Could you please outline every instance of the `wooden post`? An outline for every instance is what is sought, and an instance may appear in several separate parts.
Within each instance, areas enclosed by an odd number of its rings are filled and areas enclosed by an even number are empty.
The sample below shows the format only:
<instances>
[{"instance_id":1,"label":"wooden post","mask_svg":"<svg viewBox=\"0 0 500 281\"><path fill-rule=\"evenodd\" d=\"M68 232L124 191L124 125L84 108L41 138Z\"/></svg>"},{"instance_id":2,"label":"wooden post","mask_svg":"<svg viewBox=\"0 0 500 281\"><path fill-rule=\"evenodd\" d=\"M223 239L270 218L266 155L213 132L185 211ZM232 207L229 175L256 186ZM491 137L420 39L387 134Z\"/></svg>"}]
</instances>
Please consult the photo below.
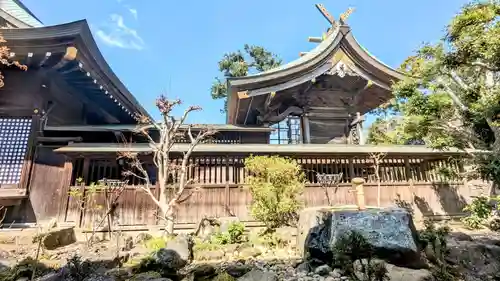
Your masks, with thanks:
<instances>
[{"instance_id":1,"label":"wooden post","mask_svg":"<svg viewBox=\"0 0 500 281\"><path fill-rule=\"evenodd\" d=\"M362 122L363 124L363 119L359 111L358 113L357 111L356 116L356 120L358 120L357 125L356 123L356 128L358 132L359 141L359 145L364 145L365 143L365 139L363 135L363 127Z\"/></svg>"},{"instance_id":2,"label":"wooden post","mask_svg":"<svg viewBox=\"0 0 500 281\"><path fill-rule=\"evenodd\" d=\"M302 121L303 135L304 143L308 144L311 142L310 137L310 128L309 119L306 113L302 117Z\"/></svg>"},{"instance_id":3,"label":"wooden post","mask_svg":"<svg viewBox=\"0 0 500 281\"><path fill-rule=\"evenodd\" d=\"M413 179L413 177L411 171L410 160L408 155L404 157L406 180L408 182L412 181Z\"/></svg>"},{"instance_id":4,"label":"wooden post","mask_svg":"<svg viewBox=\"0 0 500 281\"><path fill-rule=\"evenodd\" d=\"M355 189L356 195L356 199L358 210L365 210L366 208L364 192L364 186L365 180L362 178L355 178L351 181L354 191Z\"/></svg>"},{"instance_id":5,"label":"wooden post","mask_svg":"<svg viewBox=\"0 0 500 281\"><path fill-rule=\"evenodd\" d=\"M230 172L229 165L229 155L226 154L225 157L225 163L226 161L225 170L225 197L224 201L225 209L226 213L229 213L230 209L230 195L229 176L229 170Z\"/></svg>"}]
</instances>

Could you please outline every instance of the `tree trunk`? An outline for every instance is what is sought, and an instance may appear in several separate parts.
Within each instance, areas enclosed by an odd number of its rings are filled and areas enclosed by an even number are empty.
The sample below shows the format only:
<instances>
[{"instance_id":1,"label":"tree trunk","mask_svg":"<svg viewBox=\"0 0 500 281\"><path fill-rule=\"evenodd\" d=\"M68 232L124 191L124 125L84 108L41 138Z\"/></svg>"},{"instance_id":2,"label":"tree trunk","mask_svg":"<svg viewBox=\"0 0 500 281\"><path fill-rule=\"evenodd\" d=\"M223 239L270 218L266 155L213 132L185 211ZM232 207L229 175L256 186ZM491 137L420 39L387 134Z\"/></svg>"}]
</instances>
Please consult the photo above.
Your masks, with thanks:
<instances>
[{"instance_id":1,"label":"tree trunk","mask_svg":"<svg viewBox=\"0 0 500 281\"><path fill-rule=\"evenodd\" d=\"M172 235L174 232L174 214L173 209L171 206L167 212L166 211L165 217L166 221L165 228L165 233L168 235Z\"/></svg>"}]
</instances>

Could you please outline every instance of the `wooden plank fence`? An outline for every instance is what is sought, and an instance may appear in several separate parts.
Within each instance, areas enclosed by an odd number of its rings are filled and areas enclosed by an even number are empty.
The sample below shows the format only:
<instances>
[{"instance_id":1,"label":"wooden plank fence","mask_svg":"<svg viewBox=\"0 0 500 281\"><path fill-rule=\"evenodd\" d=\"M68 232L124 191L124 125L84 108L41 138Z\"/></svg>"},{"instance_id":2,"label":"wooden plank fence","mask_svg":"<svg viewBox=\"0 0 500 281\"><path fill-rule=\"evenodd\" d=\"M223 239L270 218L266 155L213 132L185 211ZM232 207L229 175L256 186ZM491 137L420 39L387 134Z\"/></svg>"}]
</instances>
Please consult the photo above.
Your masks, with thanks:
<instances>
[{"instance_id":1,"label":"wooden plank fence","mask_svg":"<svg viewBox=\"0 0 500 281\"><path fill-rule=\"evenodd\" d=\"M425 217L453 215L460 215L466 202L480 191L475 190L464 183L446 178L439 170L446 169L454 171L462 170L457 159L449 158L414 157L408 155L385 157L380 163L381 193L381 206L402 206L413 210L417 220ZM220 217L234 214L244 221L254 221L250 213L251 195L245 182L248 172L244 166L244 156L194 156L190 161L189 178L196 179L196 184L189 187L199 189L190 199L180 205L176 214L176 222L180 225L193 225L206 216ZM374 175L373 160L368 156L344 156L340 157L328 156L322 157L294 156L304 169L308 181L302 197L305 207L328 205L324 189L319 183L315 173L343 173L338 186L329 188L329 196L333 201L333 205L355 205L355 196L351 191L350 180L355 177L362 177L366 179L365 190L367 205L377 206L377 185ZM139 188L142 183L135 178L124 178L120 176L124 168L114 159L98 159L80 158L73 161L72 189L76 188L87 194L91 188L87 185L104 178L128 180L128 184L120 198L115 221L120 225L133 227L161 224L156 214L156 207L145 192ZM82 205L80 201L68 196L65 206L64 222L77 224L85 228L89 227L104 214L105 210L96 206L105 204L104 192L97 192L94 196ZM74 186L79 178L83 178L82 186ZM151 177L154 181L154 168L150 165ZM153 193L158 190L153 186Z\"/></svg>"}]
</instances>

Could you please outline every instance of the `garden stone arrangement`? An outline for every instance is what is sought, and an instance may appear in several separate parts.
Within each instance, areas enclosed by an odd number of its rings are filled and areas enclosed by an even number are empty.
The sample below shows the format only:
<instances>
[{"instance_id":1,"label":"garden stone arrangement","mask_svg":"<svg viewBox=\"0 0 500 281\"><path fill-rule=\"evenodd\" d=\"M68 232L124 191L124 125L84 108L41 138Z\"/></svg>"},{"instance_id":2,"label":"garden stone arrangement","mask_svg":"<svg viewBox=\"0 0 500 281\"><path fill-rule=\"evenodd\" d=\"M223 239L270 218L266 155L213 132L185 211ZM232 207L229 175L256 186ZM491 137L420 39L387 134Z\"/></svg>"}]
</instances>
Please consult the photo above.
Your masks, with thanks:
<instances>
[{"instance_id":1,"label":"garden stone arrangement","mask_svg":"<svg viewBox=\"0 0 500 281\"><path fill-rule=\"evenodd\" d=\"M304 257L312 263L330 264L334 256L335 245L344 237L351 232L359 233L374 250L374 255L391 263L412 268L420 268L425 265L420 259L419 251L417 245L417 233L411 215L404 209L399 208L383 209L368 209L364 210L342 209L319 208L305 210L300 214L298 245L304 245L303 250Z\"/></svg>"},{"instance_id":2,"label":"garden stone arrangement","mask_svg":"<svg viewBox=\"0 0 500 281\"><path fill-rule=\"evenodd\" d=\"M300 214L297 228L288 227L276 229L272 235L264 234L247 229L236 218L220 219L224 232L208 226L197 234L179 234L173 237L155 237L144 232L132 237L126 234L120 241L120 248L114 248L115 241L97 241L91 246L82 242L61 246L57 250L43 248L37 261L34 252L22 252L19 246L10 253L23 259L10 267L0 268L0 281L13 281L28 280L51 281L59 280L80 281L134 281L193 281L197 280L230 281L273 281L277 280L312 281L368 280L419 281L429 280L442 281L463 280L468 281L493 280L500 277L500 240L494 237L477 237L462 233L452 233L445 227L438 227L428 222L423 230L416 231L410 214L405 209L369 209L361 211L350 208L317 207L303 210ZM0 245L0 263L5 257L7 245ZM291 241L297 241L301 247L294 251L295 245Z\"/></svg>"}]
</instances>

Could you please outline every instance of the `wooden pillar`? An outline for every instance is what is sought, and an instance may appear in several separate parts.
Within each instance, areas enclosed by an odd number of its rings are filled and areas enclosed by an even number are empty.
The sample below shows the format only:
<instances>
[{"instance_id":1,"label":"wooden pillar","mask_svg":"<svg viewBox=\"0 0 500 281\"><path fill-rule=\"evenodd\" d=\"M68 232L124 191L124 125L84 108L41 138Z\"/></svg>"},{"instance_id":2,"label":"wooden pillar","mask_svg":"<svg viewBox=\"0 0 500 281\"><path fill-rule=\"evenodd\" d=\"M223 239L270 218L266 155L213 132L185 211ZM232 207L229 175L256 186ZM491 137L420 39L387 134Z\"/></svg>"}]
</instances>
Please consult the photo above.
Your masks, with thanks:
<instances>
[{"instance_id":1,"label":"wooden pillar","mask_svg":"<svg viewBox=\"0 0 500 281\"><path fill-rule=\"evenodd\" d=\"M352 183L353 191L355 191L356 195L356 199L358 210L365 210L366 208L364 190L364 186L365 180L362 178L355 178L350 182Z\"/></svg>"},{"instance_id":2,"label":"wooden pillar","mask_svg":"<svg viewBox=\"0 0 500 281\"><path fill-rule=\"evenodd\" d=\"M310 128L309 119L307 113L302 115L302 121L303 137L304 143L308 144L311 143L310 134Z\"/></svg>"},{"instance_id":3,"label":"wooden pillar","mask_svg":"<svg viewBox=\"0 0 500 281\"><path fill-rule=\"evenodd\" d=\"M365 139L363 133L363 120L361 115L360 112L357 112L356 115L356 120L358 120L357 125L356 123L356 128L358 132L359 141L359 145L364 145L365 143Z\"/></svg>"},{"instance_id":4,"label":"wooden pillar","mask_svg":"<svg viewBox=\"0 0 500 281\"><path fill-rule=\"evenodd\" d=\"M230 195L229 176L229 171L230 173L229 164L229 159L230 159L229 155L226 154L225 157L225 163L226 161L225 170L225 200L224 198L226 213L229 213L231 209L230 208ZM233 162L233 168L234 166L234 160ZM228 214L226 215L230 215L232 214Z\"/></svg>"},{"instance_id":5,"label":"wooden pillar","mask_svg":"<svg viewBox=\"0 0 500 281\"><path fill-rule=\"evenodd\" d=\"M405 165L405 169L406 181L412 181L413 179L411 172L411 168L409 158L409 156L405 156L404 161Z\"/></svg>"}]
</instances>

